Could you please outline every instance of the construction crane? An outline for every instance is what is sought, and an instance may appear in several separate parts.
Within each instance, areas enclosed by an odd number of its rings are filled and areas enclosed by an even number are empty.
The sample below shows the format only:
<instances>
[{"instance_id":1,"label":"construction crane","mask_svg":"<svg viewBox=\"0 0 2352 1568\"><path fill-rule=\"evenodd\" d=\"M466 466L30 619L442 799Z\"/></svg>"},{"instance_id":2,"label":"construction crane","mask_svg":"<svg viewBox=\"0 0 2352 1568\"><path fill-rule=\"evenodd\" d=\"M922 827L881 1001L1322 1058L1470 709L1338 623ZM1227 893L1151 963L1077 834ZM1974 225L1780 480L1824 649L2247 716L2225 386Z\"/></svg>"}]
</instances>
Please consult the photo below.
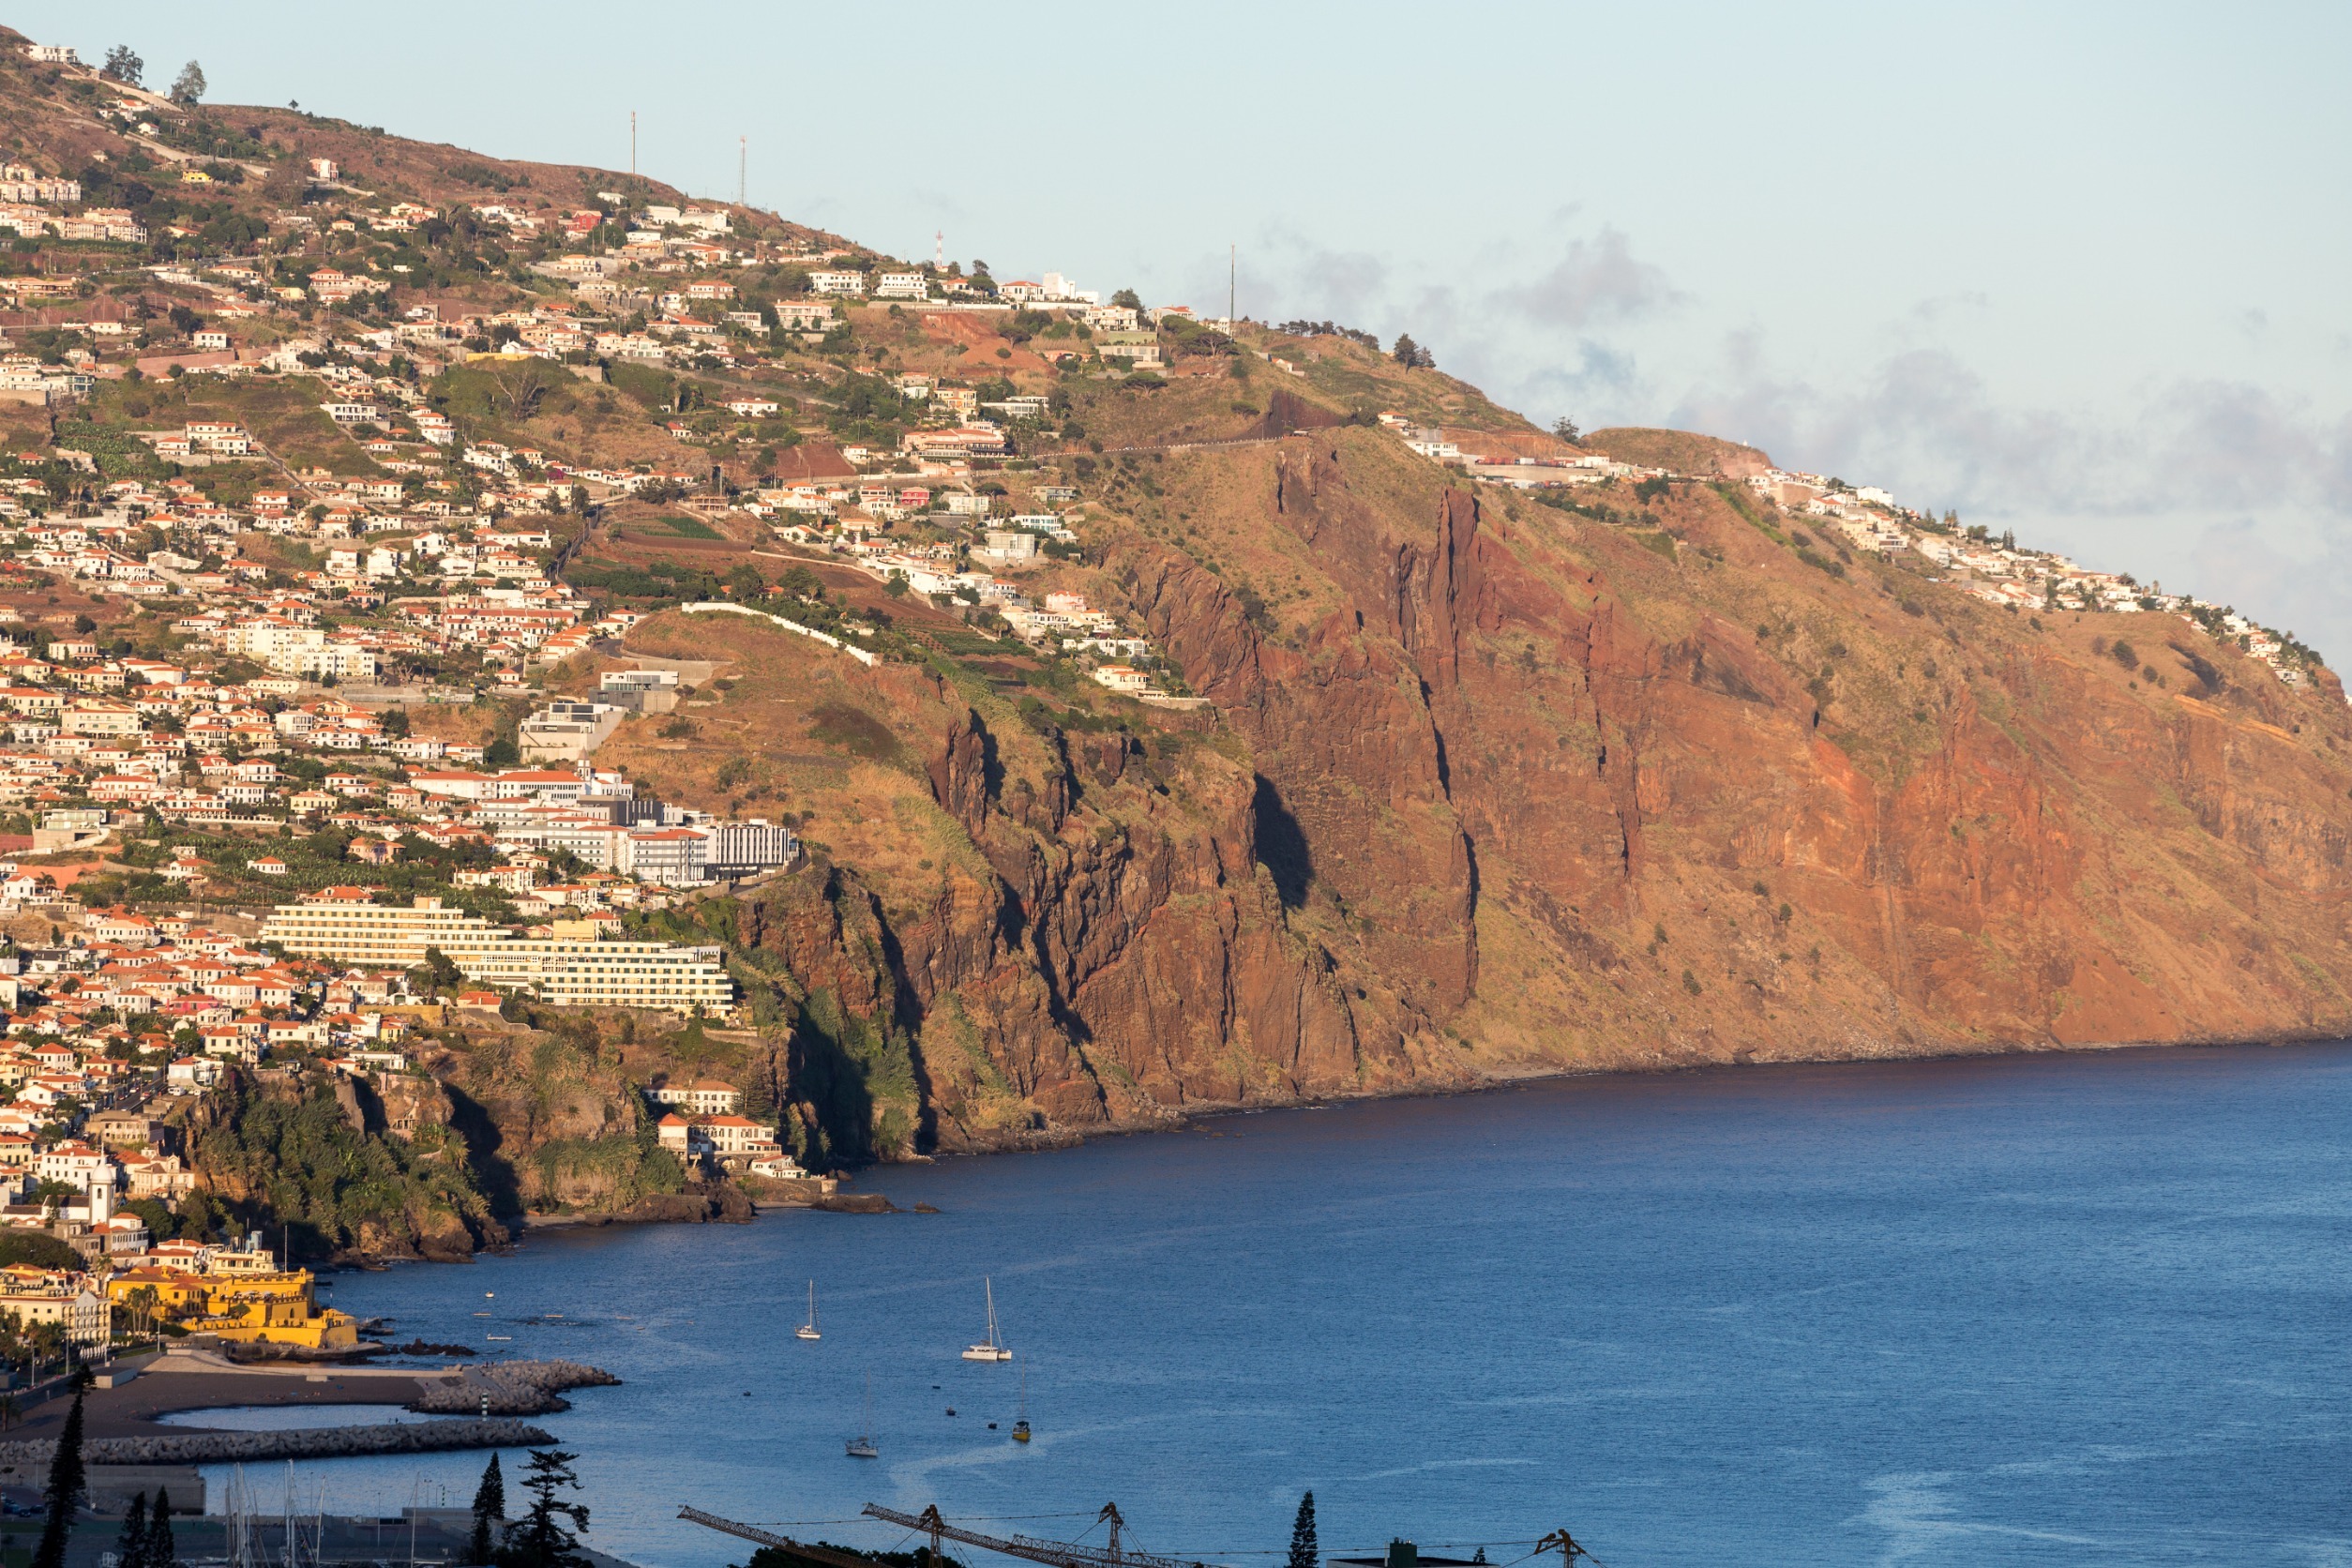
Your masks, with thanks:
<instances>
[{"instance_id":1,"label":"construction crane","mask_svg":"<svg viewBox=\"0 0 2352 1568\"><path fill-rule=\"evenodd\" d=\"M1208 1568L1200 1562L1123 1549L1119 1537L1124 1522L1114 1502L1105 1504L1096 1520L1108 1525L1108 1544L1104 1548L1024 1536L997 1537L947 1524L933 1504L916 1515L869 1503L862 1511L867 1515L928 1534L934 1560L939 1556L942 1541L955 1541L1056 1568Z\"/></svg>"},{"instance_id":2,"label":"construction crane","mask_svg":"<svg viewBox=\"0 0 2352 1568\"><path fill-rule=\"evenodd\" d=\"M855 1554L804 1543L780 1534L725 1518L688 1506L681 1508L678 1517L716 1530L789 1552L795 1556L834 1568L876 1568L872 1560Z\"/></svg>"},{"instance_id":3,"label":"construction crane","mask_svg":"<svg viewBox=\"0 0 2352 1568\"><path fill-rule=\"evenodd\" d=\"M1573 1538L1572 1534L1564 1527L1547 1533L1536 1542L1534 1551L1538 1554L1557 1548L1562 1556L1562 1568L1575 1568L1578 1558L1597 1564L1597 1560Z\"/></svg>"}]
</instances>

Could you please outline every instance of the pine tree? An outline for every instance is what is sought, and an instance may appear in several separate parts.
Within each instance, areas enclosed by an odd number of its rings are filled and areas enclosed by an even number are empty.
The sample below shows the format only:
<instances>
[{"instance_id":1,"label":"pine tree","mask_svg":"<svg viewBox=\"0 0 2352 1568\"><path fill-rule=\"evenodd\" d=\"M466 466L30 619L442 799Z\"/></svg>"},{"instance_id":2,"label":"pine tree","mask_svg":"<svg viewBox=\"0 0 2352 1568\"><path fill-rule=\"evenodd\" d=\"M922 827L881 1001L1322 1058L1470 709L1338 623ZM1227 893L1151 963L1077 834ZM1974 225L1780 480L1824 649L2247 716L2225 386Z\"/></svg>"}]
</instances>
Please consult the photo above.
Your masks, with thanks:
<instances>
[{"instance_id":1,"label":"pine tree","mask_svg":"<svg viewBox=\"0 0 2352 1568\"><path fill-rule=\"evenodd\" d=\"M579 1490L580 1484L570 1469L578 1455L553 1449L531 1452L522 1486L534 1499L523 1519L507 1532L507 1545L499 1559L510 1568L590 1568L580 1552L576 1532L588 1530L589 1510L585 1505L561 1500L558 1494L565 1489Z\"/></svg>"},{"instance_id":2,"label":"pine tree","mask_svg":"<svg viewBox=\"0 0 2352 1568\"><path fill-rule=\"evenodd\" d=\"M127 1511L118 1544L117 1554L122 1568L145 1568L146 1532L146 1513L144 1491L135 1494Z\"/></svg>"},{"instance_id":3,"label":"pine tree","mask_svg":"<svg viewBox=\"0 0 2352 1568\"><path fill-rule=\"evenodd\" d=\"M475 1564L489 1564L492 1560L494 1538L493 1524L505 1521L505 1506L503 1475L498 1455L493 1452L485 1469L473 1503L474 1525L470 1560Z\"/></svg>"},{"instance_id":4,"label":"pine tree","mask_svg":"<svg viewBox=\"0 0 2352 1568\"><path fill-rule=\"evenodd\" d=\"M46 1519L32 1562L32 1568L64 1568L67 1544L85 1485L83 1448L84 1421L83 1392L79 1387L57 1444L45 1489Z\"/></svg>"},{"instance_id":5,"label":"pine tree","mask_svg":"<svg viewBox=\"0 0 2352 1568\"><path fill-rule=\"evenodd\" d=\"M1295 1516L1288 1560L1287 1568L1319 1568L1319 1549L1314 1498L1309 1489L1303 1496Z\"/></svg>"},{"instance_id":6,"label":"pine tree","mask_svg":"<svg viewBox=\"0 0 2352 1568\"><path fill-rule=\"evenodd\" d=\"M171 1524L171 1510L167 1490L159 1488L150 1515L144 1541L144 1553L140 1562L126 1568L177 1568L176 1545Z\"/></svg>"}]
</instances>

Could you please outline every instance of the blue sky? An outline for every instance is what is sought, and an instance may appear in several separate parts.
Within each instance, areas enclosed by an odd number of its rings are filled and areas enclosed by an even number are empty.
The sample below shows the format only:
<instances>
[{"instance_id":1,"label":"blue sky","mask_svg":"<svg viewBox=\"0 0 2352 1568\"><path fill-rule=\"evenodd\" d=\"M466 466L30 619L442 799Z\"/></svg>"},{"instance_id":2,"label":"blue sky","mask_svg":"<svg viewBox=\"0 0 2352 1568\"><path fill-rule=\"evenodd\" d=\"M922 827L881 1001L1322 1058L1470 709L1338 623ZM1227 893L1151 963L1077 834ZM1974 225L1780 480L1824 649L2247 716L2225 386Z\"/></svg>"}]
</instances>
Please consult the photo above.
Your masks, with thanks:
<instances>
[{"instance_id":1,"label":"blue sky","mask_svg":"<svg viewBox=\"0 0 2352 1568\"><path fill-rule=\"evenodd\" d=\"M128 40L159 81L202 59L215 101L287 103L501 155L626 165L634 108L643 171L700 194L732 196L739 135L750 138L749 198L899 254L927 255L939 229L954 257L1221 307L1229 243L1241 247L1241 308L1259 318L1325 317L1432 345L1441 365L1541 420L1679 425L1756 442L1786 464L1829 472L2256 613L2352 666L2352 313L2341 278L2352 239L2352 8L2295 5L1349 5L1025 6L409 6L378 18L265 3L204 8L121 1L20 6L14 25L92 56Z\"/></svg>"}]
</instances>

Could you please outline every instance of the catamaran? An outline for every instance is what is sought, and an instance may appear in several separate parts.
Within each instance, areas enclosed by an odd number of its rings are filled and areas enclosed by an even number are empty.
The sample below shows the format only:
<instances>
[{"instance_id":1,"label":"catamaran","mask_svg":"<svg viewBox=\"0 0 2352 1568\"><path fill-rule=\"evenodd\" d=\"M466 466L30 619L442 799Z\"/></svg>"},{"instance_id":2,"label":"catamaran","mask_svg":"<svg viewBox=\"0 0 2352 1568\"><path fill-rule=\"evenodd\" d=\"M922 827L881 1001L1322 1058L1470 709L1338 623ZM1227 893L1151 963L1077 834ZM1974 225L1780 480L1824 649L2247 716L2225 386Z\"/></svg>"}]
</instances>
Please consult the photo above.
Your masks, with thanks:
<instances>
[{"instance_id":1,"label":"catamaran","mask_svg":"<svg viewBox=\"0 0 2352 1568\"><path fill-rule=\"evenodd\" d=\"M983 1341L967 1347L961 1353L963 1359L978 1362L1005 1362L1013 1360L1013 1353L1000 1342L997 1319L993 1304L992 1281L984 1279L984 1288L987 1292L987 1334Z\"/></svg>"},{"instance_id":2,"label":"catamaran","mask_svg":"<svg viewBox=\"0 0 2352 1568\"><path fill-rule=\"evenodd\" d=\"M870 1373L867 1375L863 1422L861 1434L849 1440L845 1445L846 1456L861 1458L879 1458L879 1450L872 1434Z\"/></svg>"},{"instance_id":3,"label":"catamaran","mask_svg":"<svg viewBox=\"0 0 2352 1568\"><path fill-rule=\"evenodd\" d=\"M803 1340L813 1341L821 1339L822 1335L817 1324L817 1316L813 1278L809 1283L809 1305L807 1320L796 1330L796 1337Z\"/></svg>"}]
</instances>

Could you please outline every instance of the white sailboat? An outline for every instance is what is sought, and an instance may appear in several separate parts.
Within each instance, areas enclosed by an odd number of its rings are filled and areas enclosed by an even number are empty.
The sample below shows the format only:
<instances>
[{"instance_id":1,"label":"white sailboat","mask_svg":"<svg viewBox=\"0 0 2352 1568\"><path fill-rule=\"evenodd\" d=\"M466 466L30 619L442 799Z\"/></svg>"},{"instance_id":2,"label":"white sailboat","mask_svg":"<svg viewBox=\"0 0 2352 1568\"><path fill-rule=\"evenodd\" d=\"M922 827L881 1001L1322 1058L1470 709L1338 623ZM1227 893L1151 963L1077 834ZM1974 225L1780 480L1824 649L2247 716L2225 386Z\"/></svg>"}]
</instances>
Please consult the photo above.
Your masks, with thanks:
<instances>
[{"instance_id":1,"label":"white sailboat","mask_svg":"<svg viewBox=\"0 0 2352 1568\"><path fill-rule=\"evenodd\" d=\"M813 1341L821 1339L822 1335L817 1324L817 1316L813 1278L809 1283L809 1307L807 1320L796 1330L796 1337L803 1340Z\"/></svg>"},{"instance_id":2,"label":"white sailboat","mask_svg":"<svg viewBox=\"0 0 2352 1568\"><path fill-rule=\"evenodd\" d=\"M987 1334L983 1341L967 1347L961 1353L963 1359L978 1362L1010 1362L1014 1354L1001 1343L997 1319L993 1304L992 1280L984 1279L984 1288L987 1292Z\"/></svg>"},{"instance_id":3,"label":"white sailboat","mask_svg":"<svg viewBox=\"0 0 2352 1568\"><path fill-rule=\"evenodd\" d=\"M879 1450L872 1434L870 1372L867 1375L863 1422L861 1434L849 1440L845 1445L846 1456L870 1459L879 1457Z\"/></svg>"}]
</instances>

